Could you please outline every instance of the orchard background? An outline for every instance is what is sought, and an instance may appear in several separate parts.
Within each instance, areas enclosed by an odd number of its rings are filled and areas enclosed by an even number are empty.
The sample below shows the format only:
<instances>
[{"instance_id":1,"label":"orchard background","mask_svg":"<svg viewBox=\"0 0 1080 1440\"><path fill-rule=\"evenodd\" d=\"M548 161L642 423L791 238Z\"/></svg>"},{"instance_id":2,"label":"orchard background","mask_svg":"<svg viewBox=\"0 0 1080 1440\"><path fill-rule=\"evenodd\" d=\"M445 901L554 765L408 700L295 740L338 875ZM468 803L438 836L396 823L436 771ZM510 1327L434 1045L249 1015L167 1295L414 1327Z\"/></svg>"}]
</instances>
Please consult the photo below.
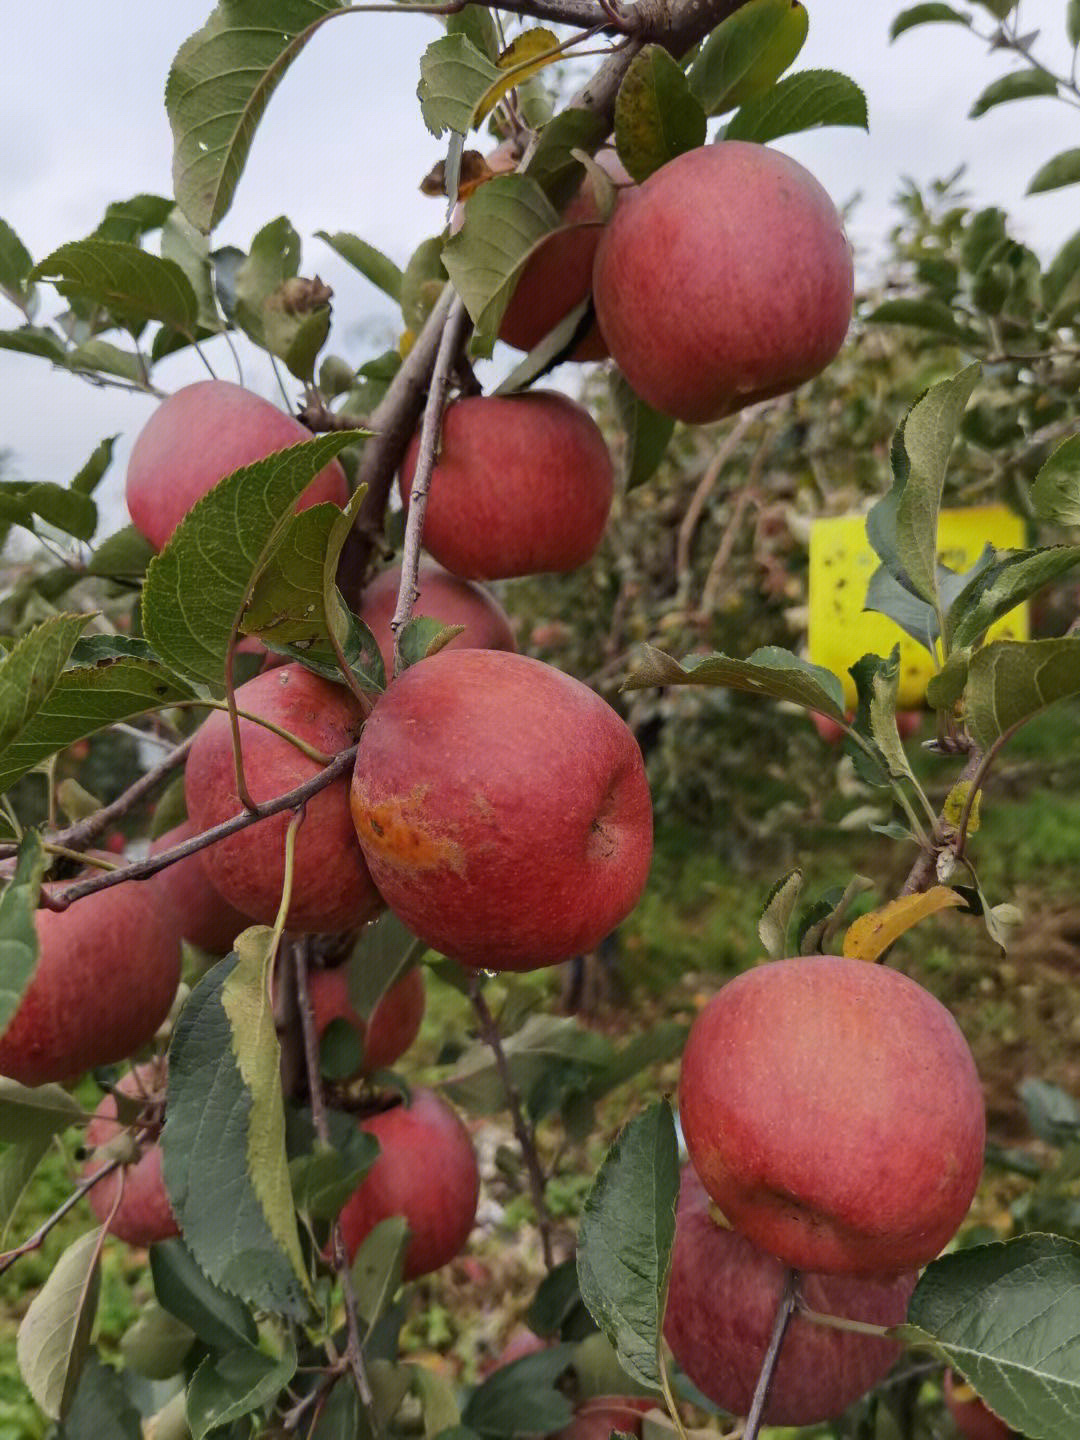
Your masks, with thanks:
<instances>
[{"instance_id":1,"label":"orchard background","mask_svg":"<svg viewBox=\"0 0 1080 1440\"><path fill-rule=\"evenodd\" d=\"M640 183L708 140L790 144L822 179L835 126L872 130L878 97L848 79L843 45L823 59L791 0L662 7L537 0L499 11L445 5L427 48L394 38L395 86L430 129L432 238L404 252L405 207L357 157L363 206L331 185L319 239L285 219L308 176L286 172L247 240L222 243L270 116L306 133L312 174L328 121L289 108L293 61L313 71L363 7L231 0L183 46L165 91L176 150L174 193L118 193L97 230L31 254L35 216L5 212L0 251L10 418L4 434L0 736L6 889L0 903L0 1068L0 1218L5 1228L0 1435L442 1436L752 1434L666 1359L661 1338L678 1178L671 1107L688 1024L726 980L763 959L825 952L904 971L946 1002L972 1046L987 1104L987 1166L950 1255L929 1265L911 1300L897 1368L840 1416L781 1433L891 1440L960 1434L1072 1436L1080 1423L1078 870L1076 525L1080 522L1080 242L1067 222L1080 172L1075 136L1078 5L918 5L892 19L893 54L943 35L974 117L1010 118L1046 216L978 186L932 145L941 180L899 182L889 233L846 215L864 245L850 333L832 363L714 424L682 425L636 396L614 365L565 362L595 322L587 296L545 321L524 359L493 345L517 279L579 185L593 235ZM318 777L282 808L279 837L255 867L271 898L222 913L204 878L145 856L226 818L210 810L232 767L230 732L243 730L252 792L263 779L233 698L266 659L251 634L334 685L342 706L369 710L396 669L416 694L455 621L412 593L423 516L390 500L393 476L422 417L419 471L429 470L447 397L495 389L577 395L600 426L618 473L599 546L561 493L517 526L540 559L501 569L514 537L469 517L467 484L455 543L498 539L500 560L477 563L509 614L481 644L517 649L582 680L623 716L645 758L657 840L645 893L608 936L581 887L526 916L531 931L571 914L588 952L556 966L523 947L512 971L507 934L414 938L389 911L378 920L332 867L352 846L328 842L316 868L350 919L316 924L303 846L323 825ZM876 607L925 644L941 673L912 700L896 654L859 661L851 726L839 680L803 658L812 608L808 548L814 522L872 508ZM334 1218L376 1160L354 1117L366 1118L390 1157L393 1127L431 1086L459 1108L483 1182L475 1226L424 1267L408 1246L472 1182L427 1145L404 1166L422 1194L412 1221ZM216 464L230 429L210 401L128 463L149 406L207 373L259 389L304 422L207 478L222 482L169 539L179 450ZM88 385L143 407L123 440L85 432L76 473L27 476L46 375L50 397ZM54 1067L11 1057L48 949L32 918L45 874L44 923L76 923L57 1005ZM937 541L938 513L999 502L1024 519L1030 550L982 548L958 566ZM330 252L395 318L361 326L315 271ZM192 746L210 699L224 747L195 825ZM293 500L336 454L356 498L291 517ZM525 799L526 847L495 910L507 915L550 850ZM580 738L553 698L547 734L531 737L540 776ZM898 1122L888 1153L866 1155L867 1186L898 1172L919 1121ZM379 1008L410 989L398 1042L378 1055ZM363 582L405 560L377 621ZM612 132L624 170L615 187L591 158ZM308 741L343 774L355 735ZM1025 603L1032 640L985 637ZM327 1017L339 981L367 1032ZM277 770L258 802L303 788L303 772ZM744 256L764 255L774 237L750 211ZM84 1125L106 1091L127 1129ZM831 1058L858 1078L877 1036ZM183 980L176 990L174 913L183 919ZM126 465L134 529L114 504ZM844 1110L800 1122L842 1135ZM842 1367L811 1348L803 1376ZM914 744L897 701L925 712ZM319 434L278 465L259 456ZM506 512L538 494L527 474ZM737 1319L746 1277L721 1302ZM965 55L992 73L969 87ZM478 450L501 455L496 424Z\"/></svg>"}]
</instances>

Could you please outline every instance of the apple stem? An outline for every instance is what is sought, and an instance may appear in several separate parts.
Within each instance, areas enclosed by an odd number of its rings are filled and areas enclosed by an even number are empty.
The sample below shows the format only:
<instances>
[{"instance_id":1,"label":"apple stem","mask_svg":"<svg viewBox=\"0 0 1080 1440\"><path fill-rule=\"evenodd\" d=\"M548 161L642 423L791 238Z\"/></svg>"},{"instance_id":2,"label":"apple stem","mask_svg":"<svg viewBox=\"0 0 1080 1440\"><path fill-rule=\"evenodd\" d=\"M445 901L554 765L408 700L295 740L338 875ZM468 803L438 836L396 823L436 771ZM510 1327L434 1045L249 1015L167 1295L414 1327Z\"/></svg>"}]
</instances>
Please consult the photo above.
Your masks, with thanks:
<instances>
[{"instance_id":1,"label":"apple stem","mask_svg":"<svg viewBox=\"0 0 1080 1440\"><path fill-rule=\"evenodd\" d=\"M530 1191L537 1218L545 1267L549 1271L553 1268L554 1260L551 1230L552 1223L545 1196L545 1179L536 1146L535 1131L526 1121L521 1096L510 1070L496 1022L483 994L481 977L476 975L470 989L470 997L480 1025L481 1037L491 1050L504 1090L514 1129L529 1177Z\"/></svg>"},{"instance_id":2,"label":"apple stem","mask_svg":"<svg viewBox=\"0 0 1080 1440\"><path fill-rule=\"evenodd\" d=\"M814 1324L842 1331L880 1338L888 1338L890 1332L888 1327L815 1311L804 1304L801 1299L796 1298L796 1307L801 1317Z\"/></svg>"},{"instance_id":3,"label":"apple stem","mask_svg":"<svg viewBox=\"0 0 1080 1440\"><path fill-rule=\"evenodd\" d=\"M796 1305L797 1271L788 1269L783 1291L775 1315L772 1332L762 1365L743 1433L743 1440L756 1440L760 1429L764 1409L786 1331Z\"/></svg>"},{"instance_id":4,"label":"apple stem","mask_svg":"<svg viewBox=\"0 0 1080 1440\"><path fill-rule=\"evenodd\" d=\"M75 901L99 890L128 881L146 879L172 864L260 820L290 809L295 809L347 772L355 760L357 746L353 745L341 752L322 770L294 789L269 801L258 803L254 807L178 844L132 864L75 882L62 891L48 897L42 896L42 905L51 910L62 911Z\"/></svg>"},{"instance_id":5,"label":"apple stem","mask_svg":"<svg viewBox=\"0 0 1080 1440\"><path fill-rule=\"evenodd\" d=\"M330 1146L331 1142L319 1061L319 1040L310 998L308 978L311 938L297 938L293 951L297 994L313 1123L317 1137L325 1145ZM344 1360L351 1373L360 1403L374 1429L372 1411L373 1398L362 1347L358 1303L340 1223L335 1220L331 1232L331 1261L342 1291L346 1315L347 1342Z\"/></svg>"},{"instance_id":6,"label":"apple stem","mask_svg":"<svg viewBox=\"0 0 1080 1440\"><path fill-rule=\"evenodd\" d=\"M390 625L394 638L394 674L401 672L400 635L409 618L419 593L417 584L422 534L428 496L440 438L442 421L458 354L472 322L459 295L451 303L440 339L422 419L418 457L410 492L402 558L401 576L396 606Z\"/></svg>"}]
</instances>

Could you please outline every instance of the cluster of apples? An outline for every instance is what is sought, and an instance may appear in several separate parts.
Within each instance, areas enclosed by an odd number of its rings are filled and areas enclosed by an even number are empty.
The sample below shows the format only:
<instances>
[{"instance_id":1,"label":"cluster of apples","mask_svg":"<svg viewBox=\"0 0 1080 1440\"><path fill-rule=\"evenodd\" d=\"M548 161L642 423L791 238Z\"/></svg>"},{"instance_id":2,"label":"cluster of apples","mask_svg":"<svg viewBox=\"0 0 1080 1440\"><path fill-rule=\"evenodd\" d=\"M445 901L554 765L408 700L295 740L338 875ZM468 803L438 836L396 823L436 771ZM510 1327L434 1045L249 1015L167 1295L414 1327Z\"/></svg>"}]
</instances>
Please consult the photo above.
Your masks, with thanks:
<instances>
[{"instance_id":1,"label":"cluster of apples","mask_svg":"<svg viewBox=\"0 0 1080 1440\"><path fill-rule=\"evenodd\" d=\"M680 1080L680 1114L690 1160L682 1175L665 1329L673 1354L704 1394L735 1415L747 1413L789 1267L798 1271L798 1292L807 1310L883 1326L902 1324L919 1267L936 1257L961 1226L981 1175L985 1134L984 1101L971 1052L951 1014L930 993L900 972L852 958L813 956L771 962L746 972L720 989L698 1016L687 1040ZM825 1327L796 1312L785 1337L764 1417L772 1425L804 1425L834 1418L884 1377L900 1351L886 1338Z\"/></svg>"}]
</instances>

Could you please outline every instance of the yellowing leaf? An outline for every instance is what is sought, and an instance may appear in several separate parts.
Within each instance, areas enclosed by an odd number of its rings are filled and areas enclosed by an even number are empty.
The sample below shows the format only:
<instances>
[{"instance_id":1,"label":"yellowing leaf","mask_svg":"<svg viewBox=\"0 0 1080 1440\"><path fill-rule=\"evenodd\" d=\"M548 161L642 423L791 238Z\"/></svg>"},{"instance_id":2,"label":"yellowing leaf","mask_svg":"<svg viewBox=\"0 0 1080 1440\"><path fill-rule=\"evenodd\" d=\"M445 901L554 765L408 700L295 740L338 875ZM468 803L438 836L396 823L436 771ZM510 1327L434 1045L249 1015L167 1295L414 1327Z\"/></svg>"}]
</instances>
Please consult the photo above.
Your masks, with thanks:
<instances>
[{"instance_id":1,"label":"yellowing leaf","mask_svg":"<svg viewBox=\"0 0 1080 1440\"><path fill-rule=\"evenodd\" d=\"M499 57L497 63L499 70L505 73L492 83L479 102L474 112L473 121L474 126L480 123L504 95L527 79L560 59L559 42L553 32L545 28L537 28L525 32L515 38Z\"/></svg>"},{"instance_id":2,"label":"yellowing leaf","mask_svg":"<svg viewBox=\"0 0 1080 1440\"><path fill-rule=\"evenodd\" d=\"M948 823L955 828L959 828L961 818L971 790L971 781L960 781L954 785L945 802L943 809L944 816ZM968 834L973 834L979 829L980 821L981 789L974 797L966 827Z\"/></svg>"},{"instance_id":3,"label":"yellowing leaf","mask_svg":"<svg viewBox=\"0 0 1080 1440\"><path fill-rule=\"evenodd\" d=\"M845 957L874 961L901 935L921 921L946 909L964 905L963 898L955 891L945 886L935 886L926 892L902 897L877 910L864 915L855 920L845 934L842 953Z\"/></svg>"}]
</instances>

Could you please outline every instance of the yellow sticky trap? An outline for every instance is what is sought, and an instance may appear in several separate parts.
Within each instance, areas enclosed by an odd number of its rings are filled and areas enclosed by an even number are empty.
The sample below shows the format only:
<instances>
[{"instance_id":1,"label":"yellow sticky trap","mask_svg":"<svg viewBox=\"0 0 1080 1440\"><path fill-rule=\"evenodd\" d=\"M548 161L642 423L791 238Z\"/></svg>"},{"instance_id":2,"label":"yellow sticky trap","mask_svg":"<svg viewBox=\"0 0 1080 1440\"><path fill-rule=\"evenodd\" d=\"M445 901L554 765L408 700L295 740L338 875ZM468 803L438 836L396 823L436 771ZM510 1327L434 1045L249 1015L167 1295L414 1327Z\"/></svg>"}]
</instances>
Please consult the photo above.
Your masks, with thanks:
<instances>
[{"instance_id":1,"label":"yellow sticky trap","mask_svg":"<svg viewBox=\"0 0 1080 1440\"><path fill-rule=\"evenodd\" d=\"M887 616L862 610L869 581L880 562L866 538L864 515L816 520L812 527L809 550L809 660L833 671L843 680L846 706L854 709L857 693L847 669L866 653L888 655L895 644L900 644L899 709L919 708L925 704L926 687L935 670L929 654ZM940 512L938 535L938 560L958 572L972 568L988 542L998 549L1023 548L1026 539L1023 519L1006 507L996 505ZM993 625L987 634L990 639L1026 640L1030 632L1026 601Z\"/></svg>"}]
</instances>

